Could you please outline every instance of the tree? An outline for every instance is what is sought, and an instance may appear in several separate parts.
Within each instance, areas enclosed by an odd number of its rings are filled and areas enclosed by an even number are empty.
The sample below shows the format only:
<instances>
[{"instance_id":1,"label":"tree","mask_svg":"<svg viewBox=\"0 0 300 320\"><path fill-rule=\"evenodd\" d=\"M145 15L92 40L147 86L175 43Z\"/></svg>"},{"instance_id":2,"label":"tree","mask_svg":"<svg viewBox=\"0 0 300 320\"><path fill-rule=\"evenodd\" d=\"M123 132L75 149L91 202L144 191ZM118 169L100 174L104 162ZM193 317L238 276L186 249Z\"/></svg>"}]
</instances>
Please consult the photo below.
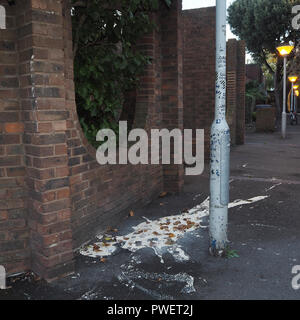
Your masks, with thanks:
<instances>
[{"instance_id":1,"label":"tree","mask_svg":"<svg viewBox=\"0 0 300 320\"><path fill-rule=\"evenodd\" d=\"M77 109L80 122L86 136L91 144L97 145L95 138L99 129L106 128L117 130L118 116L122 107L125 93L135 87L138 83L139 77L147 64L151 63L150 59L136 49L137 41L155 27L151 19L151 13L158 10L160 4L170 6L172 0L70 0L72 5L72 19L74 62L74 78Z\"/></svg>"},{"instance_id":2,"label":"tree","mask_svg":"<svg viewBox=\"0 0 300 320\"><path fill-rule=\"evenodd\" d=\"M245 40L247 49L253 56L256 61L262 64L267 68L274 79L274 87L277 109L280 110L280 96L283 64L281 58L279 58L276 48L280 43L287 43L291 41L297 46L299 38L299 32L292 28L292 18L293 20L292 7L297 4L300 4L300 0L237 0L228 8L228 20L234 34L241 39ZM276 60L275 66L269 63L271 54Z\"/></svg>"}]
</instances>

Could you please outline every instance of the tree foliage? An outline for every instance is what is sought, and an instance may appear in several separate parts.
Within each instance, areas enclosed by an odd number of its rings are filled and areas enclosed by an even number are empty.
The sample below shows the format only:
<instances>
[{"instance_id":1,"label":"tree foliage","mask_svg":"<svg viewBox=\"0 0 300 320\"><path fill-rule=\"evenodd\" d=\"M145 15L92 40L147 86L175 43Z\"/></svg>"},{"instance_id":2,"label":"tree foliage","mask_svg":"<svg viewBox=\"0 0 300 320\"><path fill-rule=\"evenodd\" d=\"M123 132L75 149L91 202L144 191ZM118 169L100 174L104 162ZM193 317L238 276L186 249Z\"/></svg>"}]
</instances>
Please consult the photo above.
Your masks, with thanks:
<instances>
[{"instance_id":1,"label":"tree foliage","mask_svg":"<svg viewBox=\"0 0 300 320\"><path fill-rule=\"evenodd\" d=\"M245 40L247 49L253 56L255 61L263 65L268 69L268 73L272 75L274 79L274 85L277 107L280 108L280 93L282 74L282 59L278 59L278 54L276 48L280 43L287 43L291 41L297 46L299 39L299 31L292 29L292 18L293 20L292 7L297 4L300 4L300 0L237 0L228 8L228 20L233 33L241 39ZM270 63L270 57L274 63Z\"/></svg>"},{"instance_id":2,"label":"tree foliage","mask_svg":"<svg viewBox=\"0 0 300 320\"><path fill-rule=\"evenodd\" d=\"M75 85L77 109L80 122L87 138L94 145L97 131L102 128L110 128L117 130L118 115L123 104L125 92L135 87L145 66L151 62L149 58L136 50L136 43L141 37L151 31L155 27L150 17L151 13L159 9L160 1L167 5L171 5L171 0L94 0L78 1L72 0L72 13Z\"/></svg>"},{"instance_id":3,"label":"tree foliage","mask_svg":"<svg viewBox=\"0 0 300 320\"><path fill-rule=\"evenodd\" d=\"M292 41L297 44L300 33L292 28L292 20L293 16L292 11L292 7L300 1L292 0L237 0L228 8L228 20L234 34L246 41L247 49L253 54L255 58L266 64L268 53L276 54L276 47L281 43L285 43Z\"/></svg>"}]
</instances>

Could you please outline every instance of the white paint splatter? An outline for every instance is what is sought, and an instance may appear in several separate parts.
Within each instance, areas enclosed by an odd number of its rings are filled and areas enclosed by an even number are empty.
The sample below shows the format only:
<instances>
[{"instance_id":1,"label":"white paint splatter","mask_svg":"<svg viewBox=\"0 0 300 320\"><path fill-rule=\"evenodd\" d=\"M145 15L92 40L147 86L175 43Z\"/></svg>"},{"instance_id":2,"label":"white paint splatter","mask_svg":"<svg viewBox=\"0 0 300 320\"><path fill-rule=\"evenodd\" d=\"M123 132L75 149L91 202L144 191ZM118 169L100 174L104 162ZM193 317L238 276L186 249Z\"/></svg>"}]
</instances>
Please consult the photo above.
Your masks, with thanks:
<instances>
[{"instance_id":1,"label":"white paint splatter","mask_svg":"<svg viewBox=\"0 0 300 320\"><path fill-rule=\"evenodd\" d=\"M176 242L186 234L201 228L206 228L205 226L201 226L202 220L205 217L209 215L209 197L205 201L193 208L179 215L168 216L160 218L156 220L150 220L144 217L145 221L132 228L134 231L124 236L119 236L113 239L107 238L107 236L100 236L98 237L100 241L92 245L90 245L80 250L81 255L93 257L105 257L114 253L118 244L124 249L135 252L143 248L152 248L163 264L162 254L166 251L172 254L177 261L188 261L189 257ZM259 196L246 200L237 200L229 204L229 208L251 204L268 198L268 196Z\"/></svg>"},{"instance_id":2,"label":"white paint splatter","mask_svg":"<svg viewBox=\"0 0 300 320\"><path fill-rule=\"evenodd\" d=\"M137 280L148 280L160 282L179 282L185 284L185 285L181 291L181 293L190 294L196 291L194 287L194 277L185 273L179 273L174 275L165 273L152 273L137 271L131 271L129 272L122 272L117 278L122 282L126 282L132 287L136 287L140 289L151 296L157 298L161 298L161 294L153 290L147 289L136 283Z\"/></svg>"},{"instance_id":3,"label":"white paint splatter","mask_svg":"<svg viewBox=\"0 0 300 320\"><path fill-rule=\"evenodd\" d=\"M266 188L266 192L270 191L277 187L278 186L282 185L282 183L277 183L279 184L274 185L271 187L267 189Z\"/></svg>"},{"instance_id":4,"label":"white paint splatter","mask_svg":"<svg viewBox=\"0 0 300 320\"><path fill-rule=\"evenodd\" d=\"M245 205L252 204L256 202L261 201L269 197L270 196L257 196L259 197L255 197L247 200L236 200L233 202L229 204L229 208L233 208L233 207Z\"/></svg>"}]
</instances>

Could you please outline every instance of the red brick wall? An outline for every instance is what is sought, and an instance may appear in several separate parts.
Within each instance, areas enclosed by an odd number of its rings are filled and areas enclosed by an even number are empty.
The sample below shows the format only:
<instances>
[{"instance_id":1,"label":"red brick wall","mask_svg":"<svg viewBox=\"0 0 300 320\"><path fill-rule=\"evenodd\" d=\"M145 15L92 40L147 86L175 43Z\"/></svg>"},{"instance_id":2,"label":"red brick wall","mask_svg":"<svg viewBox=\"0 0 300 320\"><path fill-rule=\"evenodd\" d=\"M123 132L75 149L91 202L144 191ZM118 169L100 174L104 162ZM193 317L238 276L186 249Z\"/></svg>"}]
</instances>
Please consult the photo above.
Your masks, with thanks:
<instances>
[{"instance_id":1,"label":"red brick wall","mask_svg":"<svg viewBox=\"0 0 300 320\"><path fill-rule=\"evenodd\" d=\"M20 98L22 93L19 89L19 83L21 80L18 74L18 68L19 54L17 38L19 33L16 16L16 7L8 7L7 1L1 0L0 4L5 5L7 18L6 20L7 30L0 30L0 140L0 265L5 264L7 269L11 272L16 272L28 268L30 264L29 235L26 206L27 192L24 181L25 171L23 138L24 124L22 121L21 102Z\"/></svg>"},{"instance_id":2,"label":"red brick wall","mask_svg":"<svg viewBox=\"0 0 300 320\"><path fill-rule=\"evenodd\" d=\"M205 159L209 158L210 130L214 117L215 99L215 7L210 7L183 11L184 31L183 77L184 115L184 128L197 129L205 129ZM245 106L245 46L243 41L238 41L233 39L228 41L227 46L227 118L231 131L231 138L232 144L242 144L244 140Z\"/></svg>"},{"instance_id":3,"label":"red brick wall","mask_svg":"<svg viewBox=\"0 0 300 320\"><path fill-rule=\"evenodd\" d=\"M184 128L189 129L205 129L205 158L209 159L210 129L214 118L215 98L215 11L214 7L200 9L186 10L183 11L184 46L183 61L183 75L184 119Z\"/></svg>"},{"instance_id":4,"label":"red brick wall","mask_svg":"<svg viewBox=\"0 0 300 320\"><path fill-rule=\"evenodd\" d=\"M237 111L236 116L237 114L236 137L236 144L241 145L245 143L245 120L246 90L246 76L245 53L245 42L239 40L237 50L237 56L238 60L237 65L237 79L238 83L237 94Z\"/></svg>"},{"instance_id":5,"label":"red brick wall","mask_svg":"<svg viewBox=\"0 0 300 320\"><path fill-rule=\"evenodd\" d=\"M65 0L17 0L16 5L8 9L7 30L1 30L0 97L1 105L0 190L0 263L6 267L9 274L30 269L49 280L73 271L74 249L93 237L96 233L118 222L133 209L149 202L164 190L172 192L180 191L183 183L183 166L135 165L100 166L95 159L95 150L86 141L77 117L73 78L73 61L70 10ZM148 129L182 127L182 65L180 24L181 8L179 0L168 11L165 7L153 17L159 27L140 42L139 47L155 59L146 69L135 97L135 115L132 126Z\"/></svg>"}]
</instances>

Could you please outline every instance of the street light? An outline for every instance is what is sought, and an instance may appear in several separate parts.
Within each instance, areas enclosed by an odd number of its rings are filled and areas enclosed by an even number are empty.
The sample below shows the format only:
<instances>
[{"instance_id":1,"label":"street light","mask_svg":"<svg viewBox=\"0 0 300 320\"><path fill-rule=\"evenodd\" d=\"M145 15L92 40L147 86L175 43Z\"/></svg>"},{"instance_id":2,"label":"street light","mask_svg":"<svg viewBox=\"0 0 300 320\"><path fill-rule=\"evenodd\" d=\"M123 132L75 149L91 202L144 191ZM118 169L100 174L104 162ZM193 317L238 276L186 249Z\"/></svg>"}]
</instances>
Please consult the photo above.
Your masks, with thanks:
<instances>
[{"instance_id":1,"label":"street light","mask_svg":"<svg viewBox=\"0 0 300 320\"><path fill-rule=\"evenodd\" d=\"M299 111L297 110L298 108L298 104L297 106L298 101L299 100L295 99L295 112ZM298 89L295 90L295 94L298 98L300 93Z\"/></svg>"},{"instance_id":2,"label":"street light","mask_svg":"<svg viewBox=\"0 0 300 320\"><path fill-rule=\"evenodd\" d=\"M229 173L230 169L229 165L230 159L230 130L226 120L226 12L226 0L216 0L216 65L215 110L215 117L211 129L211 157L210 180L210 222L209 226L210 244L209 250L212 255L217 256L221 256L225 255L228 243L227 234L228 213L229 193Z\"/></svg>"},{"instance_id":3,"label":"street light","mask_svg":"<svg viewBox=\"0 0 300 320\"><path fill-rule=\"evenodd\" d=\"M298 88L299 86L295 85L295 84L298 80L298 76L294 75L288 77L289 80L292 84L292 89L291 106L291 112L294 112L295 110L295 103L294 90Z\"/></svg>"},{"instance_id":4,"label":"street light","mask_svg":"<svg viewBox=\"0 0 300 320\"><path fill-rule=\"evenodd\" d=\"M293 89L294 95L296 95L298 98L297 92L299 93L298 87L299 89L299 84L295 84L297 85L293 85ZM297 112L297 100L294 96L294 111Z\"/></svg>"},{"instance_id":5,"label":"street light","mask_svg":"<svg viewBox=\"0 0 300 320\"><path fill-rule=\"evenodd\" d=\"M283 95L283 103L282 122L282 138L285 139L286 137L286 117L287 119L286 112L286 72L287 56L291 53L294 48L294 46L292 45L284 45L277 47L277 49L279 53L283 58L284 56L284 68Z\"/></svg>"}]
</instances>

